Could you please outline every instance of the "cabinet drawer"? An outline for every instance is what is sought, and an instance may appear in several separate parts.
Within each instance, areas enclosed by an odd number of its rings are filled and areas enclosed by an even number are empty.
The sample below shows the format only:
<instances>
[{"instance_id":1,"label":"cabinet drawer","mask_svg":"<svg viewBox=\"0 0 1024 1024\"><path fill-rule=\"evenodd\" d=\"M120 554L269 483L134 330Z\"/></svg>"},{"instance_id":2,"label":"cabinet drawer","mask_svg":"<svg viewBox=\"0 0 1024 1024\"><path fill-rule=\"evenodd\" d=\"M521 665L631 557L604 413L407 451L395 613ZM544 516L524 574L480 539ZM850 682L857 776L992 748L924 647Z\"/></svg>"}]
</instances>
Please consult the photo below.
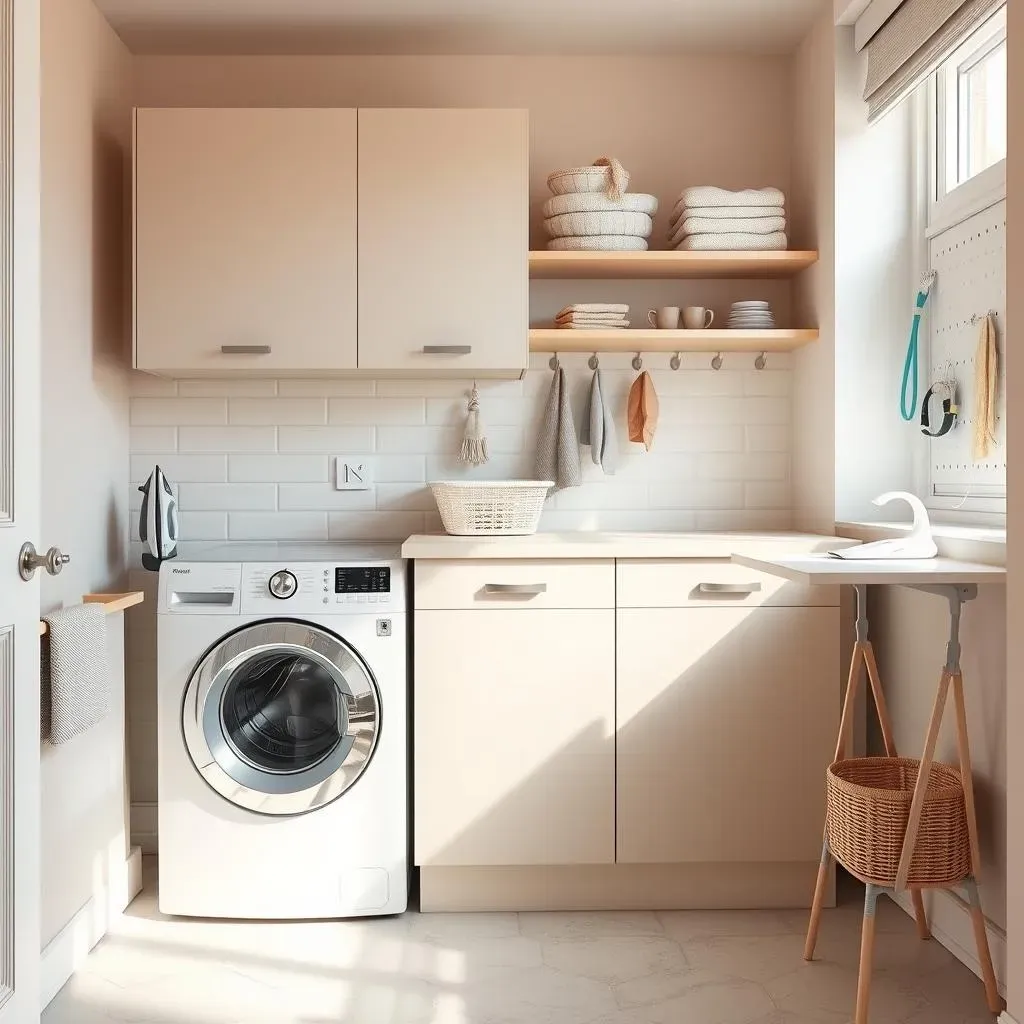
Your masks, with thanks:
<instances>
[{"instance_id":1,"label":"cabinet drawer","mask_svg":"<svg viewBox=\"0 0 1024 1024\"><path fill-rule=\"evenodd\" d=\"M518 607L535 609L552 608L615 608L615 569L613 560L573 560L555 561L533 560L486 560L478 561L424 560L415 564L415 609L513 609Z\"/></svg>"},{"instance_id":2,"label":"cabinet drawer","mask_svg":"<svg viewBox=\"0 0 1024 1024\"><path fill-rule=\"evenodd\" d=\"M687 559L663 561L643 560L621 560L617 562L617 607L624 608L690 607L801 606L839 606L839 590L838 586L806 586L736 564L724 559Z\"/></svg>"}]
</instances>

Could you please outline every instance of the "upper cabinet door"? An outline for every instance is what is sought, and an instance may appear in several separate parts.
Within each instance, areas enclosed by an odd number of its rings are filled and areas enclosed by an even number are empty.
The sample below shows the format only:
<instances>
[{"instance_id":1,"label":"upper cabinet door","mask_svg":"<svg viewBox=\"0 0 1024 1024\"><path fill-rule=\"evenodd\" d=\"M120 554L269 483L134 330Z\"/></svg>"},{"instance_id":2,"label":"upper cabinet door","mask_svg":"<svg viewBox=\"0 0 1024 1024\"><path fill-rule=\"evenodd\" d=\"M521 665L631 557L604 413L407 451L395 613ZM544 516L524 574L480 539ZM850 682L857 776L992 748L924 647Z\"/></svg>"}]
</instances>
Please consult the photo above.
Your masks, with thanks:
<instances>
[{"instance_id":1,"label":"upper cabinet door","mask_svg":"<svg viewBox=\"0 0 1024 1024\"><path fill-rule=\"evenodd\" d=\"M520 371L528 364L528 120L526 110L359 109L359 365L360 369L447 372L459 377L476 370Z\"/></svg>"},{"instance_id":2,"label":"upper cabinet door","mask_svg":"<svg viewBox=\"0 0 1024 1024\"><path fill-rule=\"evenodd\" d=\"M356 214L357 198L356 111L341 109L138 109L136 116L135 177L135 364L140 369L169 372L256 370L354 369L356 365Z\"/></svg>"}]
</instances>

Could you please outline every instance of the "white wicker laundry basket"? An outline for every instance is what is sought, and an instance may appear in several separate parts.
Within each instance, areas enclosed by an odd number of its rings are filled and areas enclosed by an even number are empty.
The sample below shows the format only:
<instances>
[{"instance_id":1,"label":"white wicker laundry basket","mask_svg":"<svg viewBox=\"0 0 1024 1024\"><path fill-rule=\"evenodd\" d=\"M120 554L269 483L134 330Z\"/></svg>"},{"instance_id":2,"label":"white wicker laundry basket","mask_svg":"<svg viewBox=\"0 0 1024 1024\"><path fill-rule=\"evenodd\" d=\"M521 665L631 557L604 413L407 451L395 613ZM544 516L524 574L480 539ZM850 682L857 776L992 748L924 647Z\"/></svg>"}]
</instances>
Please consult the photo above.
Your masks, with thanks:
<instances>
[{"instance_id":1,"label":"white wicker laundry basket","mask_svg":"<svg viewBox=\"0 0 1024 1024\"><path fill-rule=\"evenodd\" d=\"M643 213L619 211L606 211L604 212L590 212L568 213L544 219L544 226L550 237L566 237L612 235L624 235L648 238L653 230L653 219L648 215Z\"/></svg>"},{"instance_id":2,"label":"white wicker laundry basket","mask_svg":"<svg viewBox=\"0 0 1024 1024\"><path fill-rule=\"evenodd\" d=\"M528 535L536 532L548 490L555 484L551 481L510 480L506 481L438 481L430 484L446 533L458 536L485 535Z\"/></svg>"},{"instance_id":3,"label":"white wicker laundry basket","mask_svg":"<svg viewBox=\"0 0 1024 1024\"><path fill-rule=\"evenodd\" d=\"M574 168L553 172L547 178L548 187L552 194L557 195L588 192L604 193L609 199L619 199L628 189L630 175L616 158L602 157L589 167Z\"/></svg>"},{"instance_id":4,"label":"white wicker laundry basket","mask_svg":"<svg viewBox=\"0 0 1024 1024\"><path fill-rule=\"evenodd\" d=\"M591 236L575 236L550 239L546 245L547 250L566 251L639 251L648 249L648 240L642 237L626 235L595 235Z\"/></svg>"}]
</instances>

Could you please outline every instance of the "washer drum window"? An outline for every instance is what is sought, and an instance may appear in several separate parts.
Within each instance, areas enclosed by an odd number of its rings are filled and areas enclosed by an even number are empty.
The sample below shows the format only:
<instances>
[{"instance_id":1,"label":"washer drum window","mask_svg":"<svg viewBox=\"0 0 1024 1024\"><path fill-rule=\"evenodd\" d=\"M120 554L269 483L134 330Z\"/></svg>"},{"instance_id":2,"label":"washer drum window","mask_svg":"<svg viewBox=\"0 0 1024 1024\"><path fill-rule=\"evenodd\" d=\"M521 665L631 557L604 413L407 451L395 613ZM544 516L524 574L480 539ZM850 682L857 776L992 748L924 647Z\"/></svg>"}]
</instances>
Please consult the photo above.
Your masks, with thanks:
<instances>
[{"instance_id":1,"label":"washer drum window","mask_svg":"<svg viewBox=\"0 0 1024 1024\"><path fill-rule=\"evenodd\" d=\"M216 644L196 666L187 684L183 704L183 733L190 757L208 784L226 799L240 807L267 815L293 815L316 809L338 798L356 782L371 760L380 730L380 696L371 672L355 651L336 635L309 624L286 620L270 620L241 628Z\"/></svg>"}]
</instances>

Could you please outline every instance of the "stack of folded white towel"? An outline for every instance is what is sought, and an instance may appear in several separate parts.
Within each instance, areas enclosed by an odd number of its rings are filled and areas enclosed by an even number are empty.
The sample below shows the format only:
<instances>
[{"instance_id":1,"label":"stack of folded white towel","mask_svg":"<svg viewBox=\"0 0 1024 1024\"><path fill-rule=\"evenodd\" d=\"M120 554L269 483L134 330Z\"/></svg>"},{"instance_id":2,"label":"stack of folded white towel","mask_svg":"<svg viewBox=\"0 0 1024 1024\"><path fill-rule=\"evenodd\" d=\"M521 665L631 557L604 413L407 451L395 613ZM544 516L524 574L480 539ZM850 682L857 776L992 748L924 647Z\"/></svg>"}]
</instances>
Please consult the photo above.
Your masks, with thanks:
<instances>
[{"instance_id":1,"label":"stack of folded white towel","mask_svg":"<svg viewBox=\"0 0 1024 1024\"><path fill-rule=\"evenodd\" d=\"M783 192L775 187L731 191L707 185L689 187L682 192L671 214L668 239L670 248L681 250L785 250L788 246Z\"/></svg>"},{"instance_id":2,"label":"stack of folded white towel","mask_svg":"<svg viewBox=\"0 0 1024 1024\"><path fill-rule=\"evenodd\" d=\"M630 326L628 318L629 306L625 304L591 303L577 303L565 307L556 315L555 324L558 329L624 329Z\"/></svg>"}]
</instances>

